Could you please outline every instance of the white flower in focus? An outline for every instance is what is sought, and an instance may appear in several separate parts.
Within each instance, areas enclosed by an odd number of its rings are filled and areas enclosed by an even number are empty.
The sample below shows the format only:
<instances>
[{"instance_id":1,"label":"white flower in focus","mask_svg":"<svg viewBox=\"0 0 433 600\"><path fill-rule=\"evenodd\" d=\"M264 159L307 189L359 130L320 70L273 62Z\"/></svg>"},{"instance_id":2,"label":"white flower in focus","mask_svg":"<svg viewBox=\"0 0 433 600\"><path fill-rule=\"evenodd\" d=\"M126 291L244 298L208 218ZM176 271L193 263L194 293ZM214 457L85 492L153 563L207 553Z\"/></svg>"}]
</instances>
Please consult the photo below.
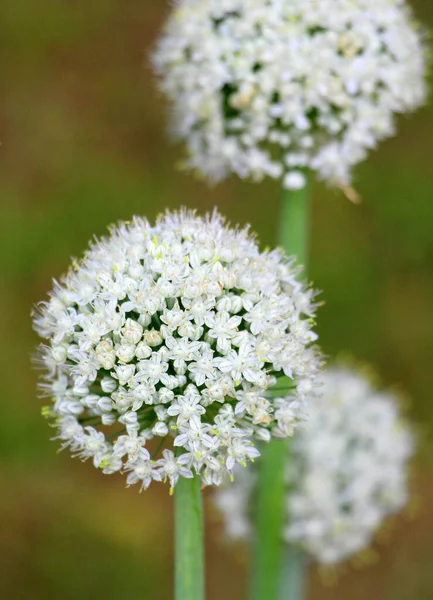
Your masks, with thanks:
<instances>
[{"instance_id":1,"label":"white flower in focus","mask_svg":"<svg viewBox=\"0 0 433 600\"><path fill-rule=\"evenodd\" d=\"M401 420L396 399L390 394L376 391L363 376L341 368L329 369L324 375L323 396L311 403L307 423L296 434L291 445L291 453L287 469L287 509L289 521L285 526L284 535L286 542L299 545L322 565L338 563L370 546L374 534L385 518L399 511L408 500L407 463L413 453L413 440L407 425ZM235 482L224 487L216 493L216 503L222 514L227 535L233 539L245 539L251 536L250 514L257 480L255 469L239 469L235 470Z\"/></svg>"},{"instance_id":2,"label":"white flower in focus","mask_svg":"<svg viewBox=\"0 0 433 600\"><path fill-rule=\"evenodd\" d=\"M394 114L416 110L425 100L425 53L420 32L404 0L255 0L179 0L173 10L153 58L161 88L173 105L173 128L177 136L186 142L189 156L186 165L214 181L220 180L232 172L243 178L260 180L267 176L281 180L286 189L300 189L306 185L304 169L313 169L320 178L337 185L346 186L350 183L352 167L364 159L377 142L394 134Z\"/></svg>"},{"instance_id":3,"label":"white flower in focus","mask_svg":"<svg viewBox=\"0 0 433 600\"><path fill-rule=\"evenodd\" d=\"M74 455L89 459L105 473L126 470L128 484L139 483L144 490L154 481L168 480L173 487L180 477L201 476L204 485L216 485L233 472L235 464L246 464L259 456L255 442L291 435L301 419L303 399L315 389L321 360L312 344L317 336L312 330L312 318L315 312L314 293L298 280L299 270L280 250L262 253L247 230L230 229L218 214L199 219L190 211L163 215L154 226L139 218L112 229L110 237L94 242L80 263L76 262L60 284L56 283L49 301L41 304L34 321L36 330L46 341L40 356L46 372L41 389L54 403L44 411L58 429L62 447L69 447ZM291 397L282 390L280 398L267 398L267 390L284 376L291 376Z\"/></svg>"}]
</instances>

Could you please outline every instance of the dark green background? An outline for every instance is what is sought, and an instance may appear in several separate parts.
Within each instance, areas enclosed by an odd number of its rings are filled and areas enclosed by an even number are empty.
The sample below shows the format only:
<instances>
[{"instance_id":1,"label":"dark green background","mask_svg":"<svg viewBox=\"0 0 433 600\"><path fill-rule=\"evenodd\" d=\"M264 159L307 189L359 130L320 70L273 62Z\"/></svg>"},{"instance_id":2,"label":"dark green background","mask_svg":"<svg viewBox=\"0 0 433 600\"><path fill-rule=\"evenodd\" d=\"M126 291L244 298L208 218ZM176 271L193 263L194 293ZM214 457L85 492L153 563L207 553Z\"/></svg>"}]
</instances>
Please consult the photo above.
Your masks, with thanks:
<instances>
[{"instance_id":1,"label":"dark green background","mask_svg":"<svg viewBox=\"0 0 433 600\"><path fill-rule=\"evenodd\" d=\"M182 154L165 136L164 106L156 90L147 58L168 7L162 0L0 0L0 180L1 221L0 226L0 303L2 408L0 418L0 563L2 596L15 600L168 599L172 596L172 502L166 487L156 485L140 496L135 489L125 490L122 477L106 477L67 455L55 454L58 444L49 441L51 432L40 416L40 401L35 397L36 375L31 369L29 356L38 340L31 330L30 310L68 266L71 255L80 255L92 234L104 234L109 223L139 212L153 219L159 211L184 205L205 211L216 205L234 222L250 222L264 244L273 243L278 191L276 184L253 185L233 180L212 190L173 167ZM421 449L414 480L417 508L401 518L379 549L379 562L369 569L347 568L337 587L323 588L315 572L311 600L428 600L433 598L432 462L431 458L433 329L432 230L433 211L432 108L423 109L413 117L399 119L399 136L387 142L357 170L355 184L364 201L356 207L341 195L318 184L314 189L311 246L311 275L325 302L318 319L323 349L330 355L349 353L374 365L386 383L400 385L412 399L411 414L420 431ZM230 551L221 538L220 526L208 509L208 599L240 600L245 590L245 558L242 550ZM427 25L433 25L433 2L416 1L417 12Z\"/></svg>"}]
</instances>

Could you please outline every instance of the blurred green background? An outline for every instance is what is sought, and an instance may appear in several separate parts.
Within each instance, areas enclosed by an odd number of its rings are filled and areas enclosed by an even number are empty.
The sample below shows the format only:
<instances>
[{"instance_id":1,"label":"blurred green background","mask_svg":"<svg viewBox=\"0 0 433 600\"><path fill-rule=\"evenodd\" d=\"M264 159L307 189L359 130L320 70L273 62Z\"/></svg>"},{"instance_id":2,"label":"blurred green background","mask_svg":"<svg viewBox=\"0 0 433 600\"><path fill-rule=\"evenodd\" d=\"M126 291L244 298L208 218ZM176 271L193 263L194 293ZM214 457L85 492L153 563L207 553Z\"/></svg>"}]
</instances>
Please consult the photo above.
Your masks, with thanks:
<instances>
[{"instance_id":1,"label":"blurred green background","mask_svg":"<svg viewBox=\"0 0 433 600\"><path fill-rule=\"evenodd\" d=\"M40 416L40 403L35 394L37 376L31 369L29 356L38 341L31 330L30 309L50 289L52 277L60 277L72 255L80 255L92 234L104 234L109 223L139 212L153 219L159 211L184 205L204 211L216 206L234 222L250 222L264 244L273 243L278 191L276 184L253 185L232 180L212 190L173 167L182 154L166 137L163 102L156 90L147 58L169 6L160 0L0 0L0 140L1 217L0 230L0 301L2 408L0 423L0 564L2 597L20 600L154 599L167 600L172 597L172 502L166 487L155 485L144 495L124 488L124 478L106 477L65 454L58 455L49 429ZM320 310L319 326L323 348L330 356L348 352L374 365L386 383L399 385L412 399L411 414L420 431L421 447L415 474L416 501L378 547L379 561L368 569L347 568L335 586L325 587L314 569L311 600L428 600L433 598L433 495L431 446L433 373L432 268L433 260L433 135L432 108L425 108L410 118L399 119L399 136L386 142L356 173L356 186L364 201L359 207L320 185L314 188L311 275L327 304ZM218 521L208 508L208 599L243 599L246 588L246 557L225 545ZM417 0L416 13L429 26L433 26L433 1Z\"/></svg>"}]
</instances>

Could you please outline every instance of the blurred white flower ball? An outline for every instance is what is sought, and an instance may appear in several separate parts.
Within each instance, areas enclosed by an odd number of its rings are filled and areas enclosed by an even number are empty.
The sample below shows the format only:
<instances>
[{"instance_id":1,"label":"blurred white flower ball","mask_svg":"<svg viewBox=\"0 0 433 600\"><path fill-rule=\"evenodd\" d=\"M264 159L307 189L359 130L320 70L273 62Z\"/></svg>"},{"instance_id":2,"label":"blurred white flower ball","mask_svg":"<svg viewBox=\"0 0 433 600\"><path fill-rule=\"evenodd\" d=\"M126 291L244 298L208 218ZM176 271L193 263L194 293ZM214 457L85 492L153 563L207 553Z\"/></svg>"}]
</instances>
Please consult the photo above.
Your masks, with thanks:
<instances>
[{"instance_id":1,"label":"blurred white flower ball","mask_svg":"<svg viewBox=\"0 0 433 600\"><path fill-rule=\"evenodd\" d=\"M266 176L281 180L287 189L301 189L305 184L305 169L312 169L322 179L332 184L343 186L350 184L352 166L363 160L378 141L394 134L394 115L414 110L425 101L425 55L421 34L404 0L179 0L169 18L153 59L161 88L173 105L172 125L176 136L186 142L189 156L185 165L215 182L233 172L242 178L260 180Z\"/></svg>"},{"instance_id":2,"label":"blurred white flower ball","mask_svg":"<svg viewBox=\"0 0 433 600\"><path fill-rule=\"evenodd\" d=\"M201 218L190 212L167 213L152 226L141 217L112 229L110 237L93 242L81 262L75 262L60 284L56 282L49 301L41 304L34 320L36 330L46 341L39 356L46 372L41 389L54 403L45 409L45 416L53 418L61 444L83 459L89 459L105 473L128 471L127 484L139 482L144 490L154 480L169 480L172 488L180 476L189 477L199 473L204 485L219 484L238 462L243 465L260 455L254 444L258 440L290 436L298 424L306 391L315 386L320 359L312 343L318 338L311 328L315 312L314 293L298 280L299 270L280 250L261 253L249 231L229 228L218 214ZM280 375L291 378L291 395L272 399L267 392ZM160 437L162 453L149 454L147 441Z\"/></svg>"},{"instance_id":3,"label":"blurred white flower ball","mask_svg":"<svg viewBox=\"0 0 433 600\"><path fill-rule=\"evenodd\" d=\"M413 453L413 439L408 427L401 419L397 401L391 394L376 391L365 377L346 369L336 368L328 370L324 375L323 396L311 403L307 423L293 438L287 470L287 506L288 522L283 533L285 541L300 546L319 563L331 565L340 562L369 547L375 532L387 517L399 511L406 503L408 496L408 461ZM215 495L217 505L221 511L228 536L235 539L249 538L251 534L250 512L252 508L257 477L255 470L242 469L236 476L234 483L222 488Z\"/></svg>"}]
</instances>

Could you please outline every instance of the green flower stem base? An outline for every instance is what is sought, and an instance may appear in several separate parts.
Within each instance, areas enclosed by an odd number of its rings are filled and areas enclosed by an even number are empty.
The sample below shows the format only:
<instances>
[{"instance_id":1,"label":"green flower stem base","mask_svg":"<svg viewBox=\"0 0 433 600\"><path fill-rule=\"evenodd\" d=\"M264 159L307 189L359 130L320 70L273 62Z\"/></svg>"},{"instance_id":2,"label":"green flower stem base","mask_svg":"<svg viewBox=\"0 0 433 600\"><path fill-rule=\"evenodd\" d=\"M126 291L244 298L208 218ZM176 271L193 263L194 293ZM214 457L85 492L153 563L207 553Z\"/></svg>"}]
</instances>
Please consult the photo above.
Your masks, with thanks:
<instances>
[{"instance_id":1,"label":"green flower stem base","mask_svg":"<svg viewBox=\"0 0 433 600\"><path fill-rule=\"evenodd\" d=\"M256 500L256 530L255 549L253 559L252 589L251 600L277 600L279 596L280 584L280 576L284 566L284 543L282 537L282 531L284 524L286 507L285 472L290 440L274 441L261 447L261 454L259 466L259 484Z\"/></svg>"},{"instance_id":2,"label":"green flower stem base","mask_svg":"<svg viewBox=\"0 0 433 600\"><path fill-rule=\"evenodd\" d=\"M204 544L203 521L203 503L201 489L201 481L198 476L191 479L180 477L174 491L175 509L175 600L204 600Z\"/></svg>"},{"instance_id":3,"label":"green flower stem base","mask_svg":"<svg viewBox=\"0 0 433 600\"><path fill-rule=\"evenodd\" d=\"M306 598L307 588L307 584L308 564L307 557L304 552L290 545L286 545L284 553L284 565L281 573L280 584L280 600L301 600Z\"/></svg>"},{"instance_id":4,"label":"green flower stem base","mask_svg":"<svg viewBox=\"0 0 433 600\"><path fill-rule=\"evenodd\" d=\"M297 256L297 262L306 268L308 261L309 229L309 195L310 181L308 180L305 189L294 191L286 190L282 190L280 204L280 216L278 234L278 243L286 252L290 256Z\"/></svg>"},{"instance_id":5,"label":"green flower stem base","mask_svg":"<svg viewBox=\"0 0 433 600\"><path fill-rule=\"evenodd\" d=\"M282 535L287 518L285 475L290 451L290 441L272 440L269 444L262 446L259 469L259 484L257 492L255 546L253 558L252 591L251 600L276 600L281 597L282 575L286 570L284 563L284 546ZM307 266L309 209L308 200L308 185L305 189L297 191L282 191L279 227L279 245L283 247L289 256L296 255L298 263Z\"/></svg>"}]
</instances>

